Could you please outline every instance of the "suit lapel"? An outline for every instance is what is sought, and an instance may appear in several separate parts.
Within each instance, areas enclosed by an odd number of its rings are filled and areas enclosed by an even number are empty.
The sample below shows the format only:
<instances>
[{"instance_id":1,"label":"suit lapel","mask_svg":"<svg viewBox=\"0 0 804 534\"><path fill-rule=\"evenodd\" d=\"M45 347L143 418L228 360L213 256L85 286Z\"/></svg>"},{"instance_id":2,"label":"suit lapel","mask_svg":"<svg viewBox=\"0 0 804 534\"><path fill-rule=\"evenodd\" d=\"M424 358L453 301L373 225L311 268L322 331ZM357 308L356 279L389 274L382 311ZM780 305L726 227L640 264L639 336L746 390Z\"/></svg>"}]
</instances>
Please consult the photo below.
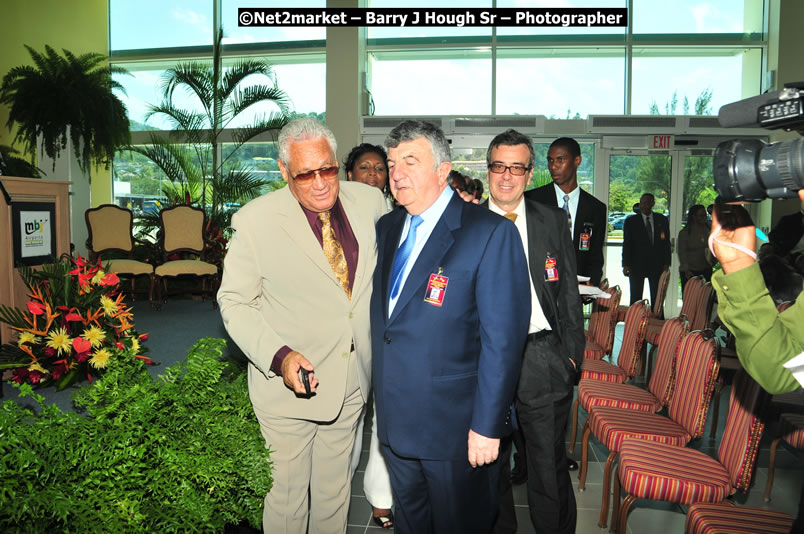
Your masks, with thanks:
<instances>
[{"instance_id":1,"label":"suit lapel","mask_svg":"<svg viewBox=\"0 0 804 534\"><path fill-rule=\"evenodd\" d=\"M544 278L545 275L543 262L545 261L548 252L545 245L544 232L551 231L546 227L544 218L535 205L537 203L526 198L525 201L526 221L528 234L528 265L530 272L533 285L540 303L546 302Z\"/></svg>"},{"instance_id":2,"label":"suit lapel","mask_svg":"<svg viewBox=\"0 0 804 534\"><path fill-rule=\"evenodd\" d=\"M351 301L356 302L364 277L373 273L366 273L368 261L367 257L373 247L368 247L372 240L372 235L374 231L374 222L367 217L368 214L366 210L360 210L356 199L342 185L339 194L340 201L350 227L357 243L358 251L358 258L352 286L352 294Z\"/></svg>"},{"instance_id":3,"label":"suit lapel","mask_svg":"<svg viewBox=\"0 0 804 534\"><path fill-rule=\"evenodd\" d=\"M413 298L424 298L424 291L431 272L450 249L454 242L453 231L459 228L464 202L458 195L454 195L432 232L408 275L392 314L388 321L390 324ZM399 234L394 242L394 247L398 242ZM393 255L392 253L390 262L393 263ZM386 296L388 290L386 284Z\"/></svg>"},{"instance_id":4,"label":"suit lapel","mask_svg":"<svg viewBox=\"0 0 804 534\"><path fill-rule=\"evenodd\" d=\"M292 195L287 187L274 194L282 194L286 197L278 214L283 216L280 226L293 241L301 252L309 257L314 264L329 278L340 287L337 279L323 252L322 248L312 230L307 219L298 202Z\"/></svg>"}]
</instances>

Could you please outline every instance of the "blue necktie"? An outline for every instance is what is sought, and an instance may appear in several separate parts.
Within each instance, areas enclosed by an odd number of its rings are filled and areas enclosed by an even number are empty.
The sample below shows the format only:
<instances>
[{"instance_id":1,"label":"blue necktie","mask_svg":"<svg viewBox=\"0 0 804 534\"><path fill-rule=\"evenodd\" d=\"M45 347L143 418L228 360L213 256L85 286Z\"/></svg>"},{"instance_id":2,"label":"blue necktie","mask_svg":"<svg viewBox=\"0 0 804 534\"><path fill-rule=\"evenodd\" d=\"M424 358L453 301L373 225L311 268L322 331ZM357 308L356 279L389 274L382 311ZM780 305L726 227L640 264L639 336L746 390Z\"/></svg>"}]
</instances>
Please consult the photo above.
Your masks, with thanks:
<instances>
[{"instance_id":1,"label":"blue necktie","mask_svg":"<svg viewBox=\"0 0 804 534\"><path fill-rule=\"evenodd\" d=\"M393 283L390 297L395 299L401 289L401 283L403 274L410 255L414 247L416 240L416 229L423 221L421 217L417 215L411 218L409 230L405 240L400 246L397 251L394 261L392 276Z\"/></svg>"},{"instance_id":2,"label":"blue necktie","mask_svg":"<svg viewBox=\"0 0 804 534\"><path fill-rule=\"evenodd\" d=\"M570 229L572 228L572 218L570 213L568 201L569 201L569 195L565 194L563 198L564 199L564 203L562 207L562 209L566 212Z\"/></svg>"}]
</instances>

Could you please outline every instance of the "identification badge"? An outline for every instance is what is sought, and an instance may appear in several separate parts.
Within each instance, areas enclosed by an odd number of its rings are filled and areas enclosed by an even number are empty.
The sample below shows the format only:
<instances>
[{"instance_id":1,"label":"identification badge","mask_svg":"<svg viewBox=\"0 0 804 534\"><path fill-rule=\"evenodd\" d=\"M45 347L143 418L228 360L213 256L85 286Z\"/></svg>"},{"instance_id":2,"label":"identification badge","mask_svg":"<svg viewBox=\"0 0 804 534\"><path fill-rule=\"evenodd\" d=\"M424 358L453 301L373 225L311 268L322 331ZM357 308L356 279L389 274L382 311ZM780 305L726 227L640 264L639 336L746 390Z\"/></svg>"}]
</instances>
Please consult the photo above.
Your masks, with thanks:
<instances>
[{"instance_id":1,"label":"identification badge","mask_svg":"<svg viewBox=\"0 0 804 534\"><path fill-rule=\"evenodd\" d=\"M557 263L556 259L551 257L548 252L547 258L545 264L545 281L550 282L554 282L559 280L559 277L557 267Z\"/></svg>"},{"instance_id":2,"label":"identification badge","mask_svg":"<svg viewBox=\"0 0 804 534\"><path fill-rule=\"evenodd\" d=\"M587 233L581 233L579 243L579 251L587 251L589 250L591 234Z\"/></svg>"},{"instance_id":3,"label":"identification badge","mask_svg":"<svg viewBox=\"0 0 804 534\"><path fill-rule=\"evenodd\" d=\"M665 233L662 231L660 234L660 240L665 240L666 238Z\"/></svg>"},{"instance_id":4,"label":"identification badge","mask_svg":"<svg viewBox=\"0 0 804 534\"><path fill-rule=\"evenodd\" d=\"M442 275L442 270L439 266L438 274L431 274L429 280L426 290L424 301L435 306L442 307L448 283L448 277Z\"/></svg>"}]
</instances>

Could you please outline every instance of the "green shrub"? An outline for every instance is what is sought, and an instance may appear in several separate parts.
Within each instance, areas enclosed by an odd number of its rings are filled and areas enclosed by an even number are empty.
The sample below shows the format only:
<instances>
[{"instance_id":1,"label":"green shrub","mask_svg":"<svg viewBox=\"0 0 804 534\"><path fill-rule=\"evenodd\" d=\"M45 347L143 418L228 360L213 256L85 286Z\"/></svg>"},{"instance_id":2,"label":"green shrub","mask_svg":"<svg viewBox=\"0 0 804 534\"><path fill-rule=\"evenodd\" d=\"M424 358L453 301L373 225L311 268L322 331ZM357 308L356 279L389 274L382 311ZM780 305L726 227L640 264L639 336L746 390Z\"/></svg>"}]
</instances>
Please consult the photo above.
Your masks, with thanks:
<instances>
[{"instance_id":1,"label":"green shrub","mask_svg":"<svg viewBox=\"0 0 804 534\"><path fill-rule=\"evenodd\" d=\"M0 532L222 532L226 524L238 524L245 520L257 528L261 524L263 499L271 485L271 463L248 397L246 374L219 359L226 343L220 339L205 338L196 343L183 363L176 364L157 380L151 379L141 360L115 361L100 380L79 390L74 400L87 414L63 413L58 407L50 405L27 384L20 387L20 396L31 396L39 406L38 414L14 401L4 401L0 410Z\"/></svg>"}]
</instances>

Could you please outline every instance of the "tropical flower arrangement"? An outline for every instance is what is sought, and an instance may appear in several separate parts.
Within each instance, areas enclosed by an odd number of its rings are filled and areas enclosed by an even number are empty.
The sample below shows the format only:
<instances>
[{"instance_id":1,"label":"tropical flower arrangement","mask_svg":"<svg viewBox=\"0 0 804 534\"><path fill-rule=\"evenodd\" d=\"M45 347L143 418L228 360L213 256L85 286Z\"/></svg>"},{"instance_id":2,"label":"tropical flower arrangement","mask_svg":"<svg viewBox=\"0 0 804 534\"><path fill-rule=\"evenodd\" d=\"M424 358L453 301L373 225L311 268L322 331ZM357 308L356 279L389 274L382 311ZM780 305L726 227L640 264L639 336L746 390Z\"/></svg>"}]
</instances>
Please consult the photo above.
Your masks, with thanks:
<instances>
[{"instance_id":1,"label":"tropical flower arrangement","mask_svg":"<svg viewBox=\"0 0 804 534\"><path fill-rule=\"evenodd\" d=\"M141 345L148 335L136 333L130 307L125 307L119 279L115 273L106 272L99 258L96 262L64 255L56 263L43 266L40 271L22 267L19 271L29 290L26 311L0 305L0 321L7 323L18 332L17 339L0 347L0 368L11 369L11 380L20 383L48 385L55 384L59 390L85 377L90 380L105 369L110 359L131 356L153 363L144 353L148 350Z\"/></svg>"}]
</instances>

